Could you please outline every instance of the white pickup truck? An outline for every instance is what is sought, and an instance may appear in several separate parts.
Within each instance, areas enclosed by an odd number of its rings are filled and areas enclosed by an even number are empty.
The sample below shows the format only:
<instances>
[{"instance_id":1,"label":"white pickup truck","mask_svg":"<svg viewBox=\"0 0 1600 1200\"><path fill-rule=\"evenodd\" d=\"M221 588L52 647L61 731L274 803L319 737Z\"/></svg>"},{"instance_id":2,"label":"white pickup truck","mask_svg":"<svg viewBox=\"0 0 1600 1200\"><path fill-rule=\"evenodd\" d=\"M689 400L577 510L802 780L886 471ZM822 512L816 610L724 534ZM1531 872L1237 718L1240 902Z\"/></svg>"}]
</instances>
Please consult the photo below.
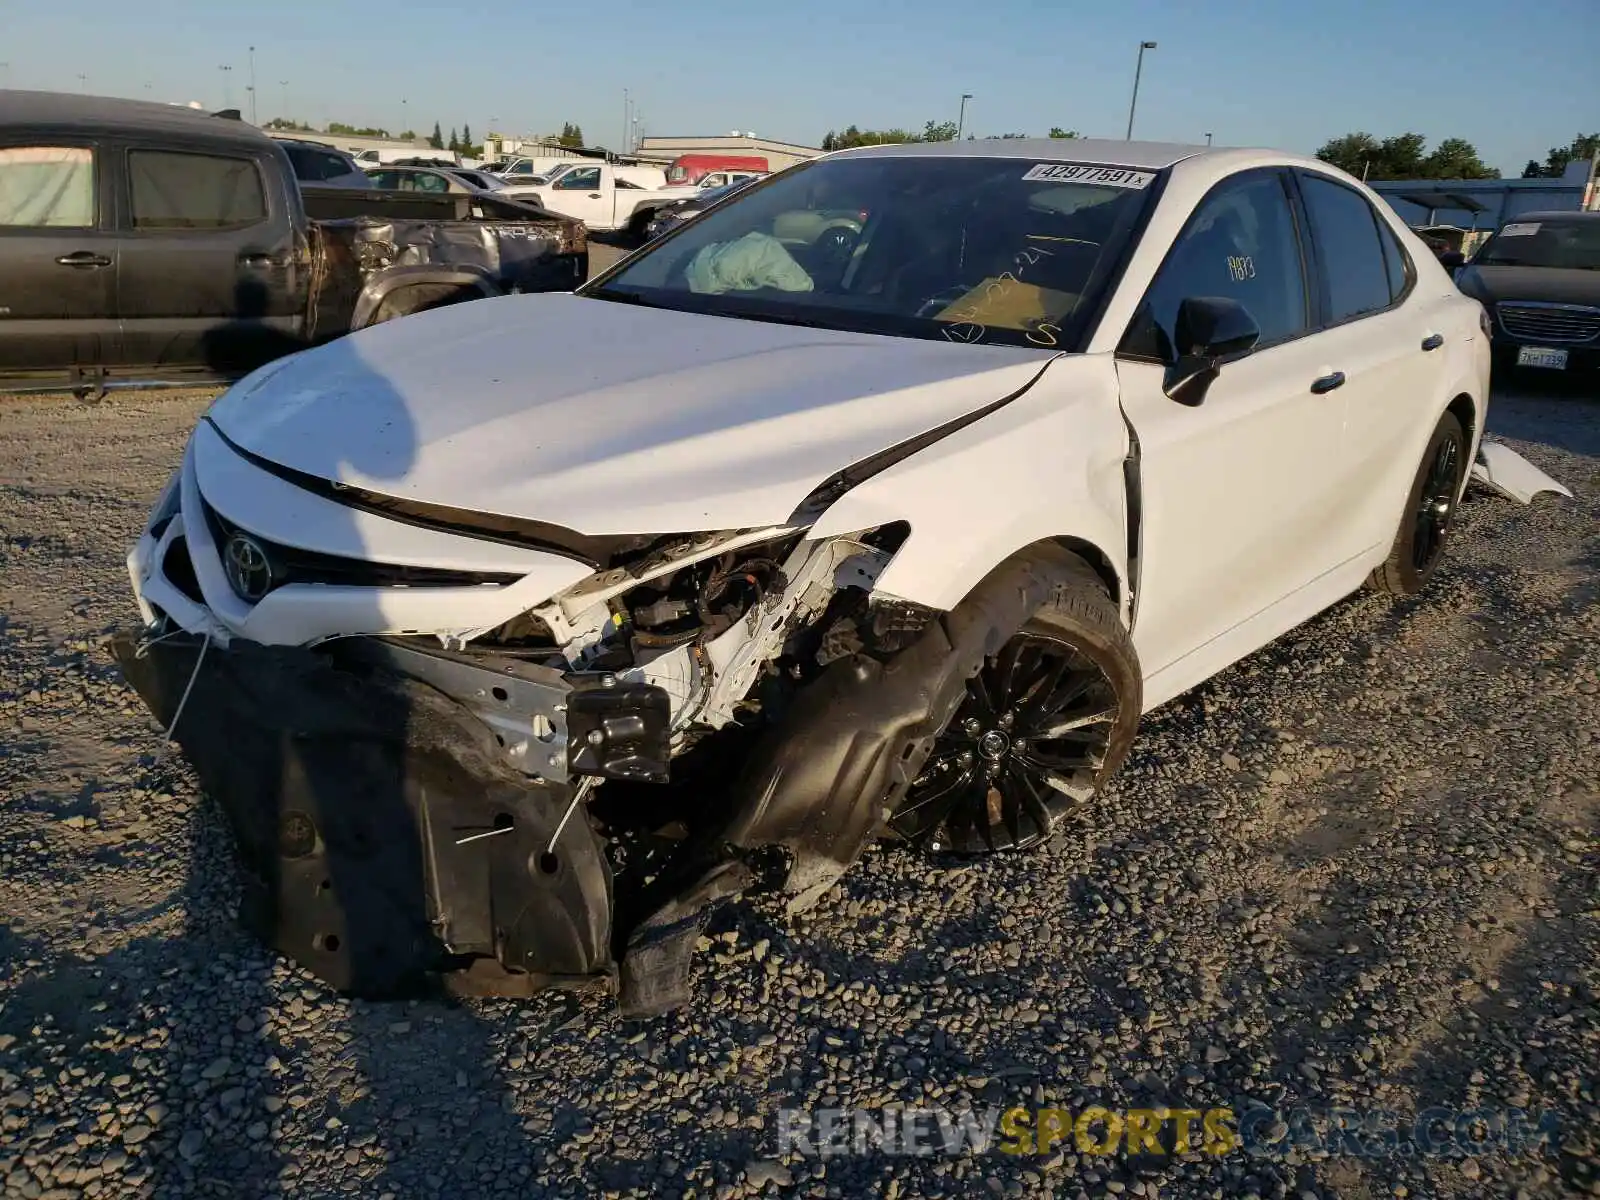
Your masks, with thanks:
<instances>
[{"instance_id":1,"label":"white pickup truck","mask_svg":"<svg viewBox=\"0 0 1600 1200\"><path fill-rule=\"evenodd\" d=\"M683 198L684 188L666 188L664 171L658 168L594 164L571 166L545 184L513 185L497 194L513 198L522 193L537 195L547 210L582 220L589 230L600 232L623 230L642 237L646 226L659 207Z\"/></svg>"}]
</instances>

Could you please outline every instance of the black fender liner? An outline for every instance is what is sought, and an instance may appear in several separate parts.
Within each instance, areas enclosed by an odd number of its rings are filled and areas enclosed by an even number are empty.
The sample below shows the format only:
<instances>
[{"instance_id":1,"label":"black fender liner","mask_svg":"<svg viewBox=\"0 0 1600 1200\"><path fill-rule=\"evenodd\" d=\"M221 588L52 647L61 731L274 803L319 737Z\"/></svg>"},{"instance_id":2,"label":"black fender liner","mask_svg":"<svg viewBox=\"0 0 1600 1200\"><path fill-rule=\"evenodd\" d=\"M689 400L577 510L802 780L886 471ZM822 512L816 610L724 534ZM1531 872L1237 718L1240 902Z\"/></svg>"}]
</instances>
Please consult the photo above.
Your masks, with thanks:
<instances>
[{"instance_id":1,"label":"black fender liner","mask_svg":"<svg viewBox=\"0 0 1600 1200\"><path fill-rule=\"evenodd\" d=\"M570 789L538 785L504 765L492 732L463 707L425 684L367 664L342 660L338 651L266 646L235 639L225 649L184 634L145 644L125 632L109 642L112 656L163 728L171 725L187 687L174 735L204 788L222 809L235 840L244 882L243 921L258 937L343 992L376 999L433 989L437 973L474 962L496 967L500 992L526 993L541 986L612 990L612 873L586 812L574 812L546 854L571 797Z\"/></svg>"},{"instance_id":2,"label":"black fender liner","mask_svg":"<svg viewBox=\"0 0 1600 1200\"><path fill-rule=\"evenodd\" d=\"M720 835L725 842L749 850L771 845L782 846L792 858L783 888L796 896L790 908L801 909L823 893L864 851L920 772L937 737L961 703L967 682L1068 579L1081 577L1082 561L1057 545L1028 547L996 567L953 609L930 620L914 642L884 663L860 654L832 663L815 683L800 692L784 718L754 749L733 797L733 818Z\"/></svg>"},{"instance_id":3,"label":"black fender liner","mask_svg":"<svg viewBox=\"0 0 1600 1200\"><path fill-rule=\"evenodd\" d=\"M386 268L373 275L363 286L357 299L350 323L350 329L360 329L368 325L385 299L394 293L411 287L446 285L475 290L484 298L505 294L504 290L488 269L470 264L448 267L431 264L406 264Z\"/></svg>"}]
</instances>

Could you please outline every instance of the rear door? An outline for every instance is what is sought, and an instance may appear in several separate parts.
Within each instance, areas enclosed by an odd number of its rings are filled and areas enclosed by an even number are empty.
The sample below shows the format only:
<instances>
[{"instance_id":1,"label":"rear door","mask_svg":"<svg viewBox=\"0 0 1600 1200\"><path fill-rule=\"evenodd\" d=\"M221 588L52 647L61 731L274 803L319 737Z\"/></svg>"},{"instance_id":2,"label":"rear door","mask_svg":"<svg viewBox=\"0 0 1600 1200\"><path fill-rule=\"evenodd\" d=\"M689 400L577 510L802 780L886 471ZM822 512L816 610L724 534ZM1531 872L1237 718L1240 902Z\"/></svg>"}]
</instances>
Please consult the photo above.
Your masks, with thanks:
<instances>
[{"instance_id":1,"label":"rear door","mask_svg":"<svg viewBox=\"0 0 1600 1200\"><path fill-rule=\"evenodd\" d=\"M132 143L122 150L126 211L116 288L123 346L119 369L135 374L198 370L231 377L290 349L300 334L303 304L297 290L294 229L283 188L268 185L281 169L278 159L254 155L248 146L178 150L166 145Z\"/></svg>"},{"instance_id":2,"label":"rear door","mask_svg":"<svg viewBox=\"0 0 1600 1200\"><path fill-rule=\"evenodd\" d=\"M1437 298L1416 294L1414 265L1367 197L1349 185L1317 172L1299 170L1296 174L1310 232L1319 304L1319 335L1330 368L1342 376L1344 425L1338 449L1343 503L1323 534L1343 558L1355 557L1391 540L1424 443L1446 398L1441 396L1446 366L1443 329L1435 327Z\"/></svg>"},{"instance_id":3,"label":"rear door","mask_svg":"<svg viewBox=\"0 0 1600 1200\"><path fill-rule=\"evenodd\" d=\"M96 140L53 136L0 138L0 376L45 375L44 382L67 381L76 370L96 371L114 349L117 327L113 291L118 253L113 194L104 168L105 150Z\"/></svg>"}]
</instances>

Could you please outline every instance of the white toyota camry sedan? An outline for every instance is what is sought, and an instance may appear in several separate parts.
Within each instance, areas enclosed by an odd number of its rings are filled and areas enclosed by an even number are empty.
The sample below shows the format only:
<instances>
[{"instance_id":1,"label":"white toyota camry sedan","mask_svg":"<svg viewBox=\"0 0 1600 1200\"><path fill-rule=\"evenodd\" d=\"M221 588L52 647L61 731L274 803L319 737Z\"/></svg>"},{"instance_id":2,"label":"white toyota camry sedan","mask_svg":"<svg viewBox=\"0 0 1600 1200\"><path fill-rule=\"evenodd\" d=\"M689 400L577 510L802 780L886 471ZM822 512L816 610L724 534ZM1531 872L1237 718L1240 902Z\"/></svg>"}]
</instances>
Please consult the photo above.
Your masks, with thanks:
<instances>
[{"instance_id":1,"label":"white toyota camry sedan","mask_svg":"<svg viewBox=\"0 0 1600 1200\"><path fill-rule=\"evenodd\" d=\"M1001 140L872 147L829 155L746 188L569 295L508 296L424 312L270 364L237 384L206 413L128 561L145 624L114 643L126 673L231 817L264 936L344 989L378 994L443 971L474 989L615 986L632 1012L682 1004L688 950L711 900L765 882L807 899L831 884L876 837L940 855L1026 848L1102 787L1127 756L1141 716L1362 586L1410 595L1435 572L1485 423L1490 349L1484 314L1371 190L1323 162L1275 152L1119 142Z\"/></svg>"}]
</instances>

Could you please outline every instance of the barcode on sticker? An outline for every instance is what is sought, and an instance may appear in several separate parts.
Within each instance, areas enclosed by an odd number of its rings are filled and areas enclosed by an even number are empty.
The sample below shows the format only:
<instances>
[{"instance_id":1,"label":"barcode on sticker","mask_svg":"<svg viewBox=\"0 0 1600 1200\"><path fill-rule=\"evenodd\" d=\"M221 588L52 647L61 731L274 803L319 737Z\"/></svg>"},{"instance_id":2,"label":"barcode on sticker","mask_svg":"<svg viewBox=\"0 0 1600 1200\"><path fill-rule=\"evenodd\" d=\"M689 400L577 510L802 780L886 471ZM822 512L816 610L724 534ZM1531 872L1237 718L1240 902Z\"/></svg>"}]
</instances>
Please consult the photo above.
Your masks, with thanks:
<instances>
[{"instance_id":1,"label":"barcode on sticker","mask_svg":"<svg viewBox=\"0 0 1600 1200\"><path fill-rule=\"evenodd\" d=\"M1515 223L1508 224L1501 229L1501 237L1531 236L1537 234L1541 227L1541 223L1535 222Z\"/></svg>"},{"instance_id":2,"label":"barcode on sticker","mask_svg":"<svg viewBox=\"0 0 1600 1200\"><path fill-rule=\"evenodd\" d=\"M1065 163L1044 163L1032 166L1022 177L1025 181L1042 180L1065 182L1087 183L1125 188L1144 189L1155 179L1155 173L1124 168L1087 164Z\"/></svg>"}]
</instances>

